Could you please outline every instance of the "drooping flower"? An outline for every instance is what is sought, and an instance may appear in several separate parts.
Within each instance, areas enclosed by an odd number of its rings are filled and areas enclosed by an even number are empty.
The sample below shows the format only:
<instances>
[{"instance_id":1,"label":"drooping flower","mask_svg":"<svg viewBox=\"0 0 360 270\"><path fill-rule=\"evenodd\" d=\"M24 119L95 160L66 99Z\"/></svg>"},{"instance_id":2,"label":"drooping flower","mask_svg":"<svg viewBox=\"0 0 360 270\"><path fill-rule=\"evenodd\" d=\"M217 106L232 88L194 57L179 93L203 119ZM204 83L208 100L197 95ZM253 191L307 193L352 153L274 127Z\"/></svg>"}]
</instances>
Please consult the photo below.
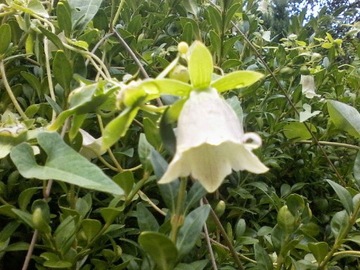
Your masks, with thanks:
<instances>
[{"instance_id":1,"label":"drooping flower","mask_svg":"<svg viewBox=\"0 0 360 270\"><path fill-rule=\"evenodd\" d=\"M311 99L315 97L320 97L320 95L316 94L315 90L315 86L314 77L311 75L301 75L300 83L302 86L302 92L307 98Z\"/></svg>"},{"instance_id":2,"label":"drooping flower","mask_svg":"<svg viewBox=\"0 0 360 270\"><path fill-rule=\"evenodd\" d=\"M222 99L214 88L209 88L206 90L192 91L189 98L185 103L178 120L176 152L165 173L159 181L160 184L168 183L179 177L185 177L190 175L195 179L199 181L208 192L214 192L221 184L225 177L231 173L232 169L236 171L241 170L245 170L257 174L266 172L268 169L251 151L257 148L261 145L261 138L255 133L244 133L242 126L237 116L231 107Z\"/></svg>"}]
</instances>

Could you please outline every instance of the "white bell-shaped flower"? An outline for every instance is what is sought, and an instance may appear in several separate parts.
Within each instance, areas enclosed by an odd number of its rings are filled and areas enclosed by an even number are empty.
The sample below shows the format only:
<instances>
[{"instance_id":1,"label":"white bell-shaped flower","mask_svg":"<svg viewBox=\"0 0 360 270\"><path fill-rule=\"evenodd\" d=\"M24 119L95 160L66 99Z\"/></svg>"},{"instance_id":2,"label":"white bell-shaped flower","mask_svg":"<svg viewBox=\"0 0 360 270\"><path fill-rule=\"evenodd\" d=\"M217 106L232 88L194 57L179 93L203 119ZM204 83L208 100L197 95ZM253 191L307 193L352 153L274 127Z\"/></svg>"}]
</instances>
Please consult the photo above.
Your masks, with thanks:
<instances>
[{"instance_id":1,"label":"white bell-shaped flower","mask_svg":"<svg viewBox=\"0 0 360 270\"><path fill-rule=\"evenodd\" d=\"M307 98L311 99L315 97L320 97L320 95L316 94L315 89L315 85L314 76L310 75L301 75L300 83L302 86L302 92Z\"/></svg>"},{"instance_id":2,"label":"white bell-shaped flower","mask_svg":"<svg viewBox=\"0 0 360 270\"><path fill-rule=\"evenodd\" d=\"M185 103L178 119L177 136L177 146L175 155L168 167L165 173L159 181L160 184L168 183L179 177L185 177L190 175L195 179L199 181L208 192L214 192L221 184L225 177L231 173L232 169L236 171L241 170L246 170L253 173L264 173L269 169L252 153L252 149L258 148L261 144L261 138L255 133L244 133L243 129L237 116L231 107L222 99L214 87L207 90L197 91L192 91L189 98Z\"/></svg>"}]
</instances>

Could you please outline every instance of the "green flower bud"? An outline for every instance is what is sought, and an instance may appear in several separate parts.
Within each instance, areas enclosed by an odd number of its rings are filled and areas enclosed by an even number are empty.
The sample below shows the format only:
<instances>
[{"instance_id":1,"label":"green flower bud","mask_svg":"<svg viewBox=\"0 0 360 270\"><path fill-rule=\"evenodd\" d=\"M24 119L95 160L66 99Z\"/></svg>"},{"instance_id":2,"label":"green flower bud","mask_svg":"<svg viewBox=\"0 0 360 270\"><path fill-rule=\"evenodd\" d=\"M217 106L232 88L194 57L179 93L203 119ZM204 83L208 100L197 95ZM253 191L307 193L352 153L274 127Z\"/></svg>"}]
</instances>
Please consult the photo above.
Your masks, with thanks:
<instances>
[{"instance_id":1,"label":"green flower bud","mask_svg":"<svg viewBox=\"0 0 360 270\"><path fill-rule=\"evenodd\" d=\"M42 209L39 207L38 207L33 211L32 218L34 228L41 232L48 233L52 232L51 231L51 229L45 218L44 218Z\"/></svg>"},{"instance_id":2,"label":"green flower bud","mask_svg":"<svg viewBox=\"0 0 360 270\"><path fill-rule=\"evenodd\" d=\"M187 83L188 83L190 79L188 70L185 66L181 65L177 65L174 69L171 70L169 74L169 78L181 81Z\"/></svg>"},{"instance_id":3,"label":"green flower bud","mask_svg":"<svg viewBox=\"0 0 360 270\"><path fill-rule=\"evenodd\" d=\"M217 204L214 210L214 211L218 217L220 217L224 214L226 207L226 205L224 201L222 200L220 200Z\"/></svg>"},{"instance_id":4,"label":"green flower bud","mask_svg":"<svg viewBox=\"0 0 360 270\"><path fill-rule=\"evenodd\" d=\"M277 220L278 224L285 232L289 233L295 230L297 222L296 218L294 217L286 205L282 206L284 207L281 207L278 213Z\"/></svg>"}]
</instances>

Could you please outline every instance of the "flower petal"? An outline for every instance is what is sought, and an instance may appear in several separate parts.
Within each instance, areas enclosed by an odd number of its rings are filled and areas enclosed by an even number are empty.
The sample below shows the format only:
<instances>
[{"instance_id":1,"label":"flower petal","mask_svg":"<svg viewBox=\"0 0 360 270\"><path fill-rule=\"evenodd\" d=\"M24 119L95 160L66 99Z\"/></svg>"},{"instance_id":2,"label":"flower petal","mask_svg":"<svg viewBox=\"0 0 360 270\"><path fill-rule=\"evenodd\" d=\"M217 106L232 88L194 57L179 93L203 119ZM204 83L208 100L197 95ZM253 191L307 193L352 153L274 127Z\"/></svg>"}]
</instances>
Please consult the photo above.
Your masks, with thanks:
<instances>
[{"instance_id":1,"label":"flower petal","mask_svg":"<svg viewBox=\"0 0 360 270\"><path fill-rule=\"evenodd\" d=\"M321 96L315 93L315 87L314 76L310 75L301 75L300 83L302 86L302 93L305 94L306 97L310 99L314 98L315 96L317 97Z\"/></svg>"},{"instance_id":2,"label":"flower petal","mask_svg":"<svg viewBox=\"0 0 360 270\"><path fill-rule=\"evenodd\" d=\"M215 89L210 88L206 91L193 91L190 97L183 107L178 120L177 139L177 147L182 150L186 150L200 145L206 143L213 145L218 145L225 141L241 142L241 138L243 134L243 129L237 116L231 107L219 95Z\"/></svg>"},{"instance_id":3,"label":"flower petal","mask_svg":"<svg viewBox=\"0 0 360 270\"><path fill-rule=\"evenodd\" d=\"M183 158L183 154L181 153L177 153L171 162L168 166L167 170L158 182L160 184L164 184L169 183L173 181L179 177L185 177L190 175L190 167L188 163L186 158Z\"/></svg>"}]
</instances>

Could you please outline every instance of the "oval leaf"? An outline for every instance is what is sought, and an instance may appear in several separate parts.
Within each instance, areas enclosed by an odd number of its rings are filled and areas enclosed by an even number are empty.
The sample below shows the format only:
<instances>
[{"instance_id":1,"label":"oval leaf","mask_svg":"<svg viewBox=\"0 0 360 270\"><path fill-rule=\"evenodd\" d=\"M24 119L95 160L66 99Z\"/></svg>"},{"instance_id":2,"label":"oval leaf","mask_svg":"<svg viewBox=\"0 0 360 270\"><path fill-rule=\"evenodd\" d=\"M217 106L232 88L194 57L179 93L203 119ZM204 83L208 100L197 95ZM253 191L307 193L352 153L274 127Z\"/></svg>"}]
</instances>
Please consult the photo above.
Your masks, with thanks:
<instances>
[{"instance_id":1,"label":"oval leaf","mask_svg":"<svg viewBox=\"0 0 360 270\"><path fill-rule=\"evenodd\" d=\"M176 262L178 252L173 242L169 238L162 234L155 232L144 232L140 234L138 241L141 246L151 257L157 265L158 269L165 270L170 270L174 269L174 266Z\"/></svg>"},{"instance_id":2,"label":"oval leaf","mask_svg":"<svg viewBox=\"0 0 360 270\"><path fill-rule=\"evenodd\" d=\"M179 257L183 256L190 252L196 243L199 237L202 230L203 226L207 220L210 209L210 205L204 205L199 207L194 210L188 215L186 217L183 225L179 231L177 242L177 246L179 251Z\"/></svg>"},{"instance_id":3,"label":"oval leaf","mask_svg":"<svg viewBox=\"0 0 360 270\"><path fill-rule=\"evenodd\" d=\"M218 92L221 92L233 89L241 88L246 87L251 85L259 80L264 77L264 75L258 72L252 71L237 71L230 73L212 82L211 86L217 89Z\"/></svg>"},{"instance_id":4,"label":"oval leaf","mask_svg":"<svg viewBox=\"0 0 360 270\"><path fill-rule=\"evenodd\" d=\"M0 41L1 39L0 46L0 54L4 54L8 48L10 44L11 40L11 28L9 24L2 24L0 27Z\"/></svg>"},{"instance_id":5,"label":"oval leaf","mask_svg":"<svg viewBox=\"0 0 360 270\"><path fill-rule=\"evenodd\" d=\"M327 102L327 105L330 116L331 121L334 123L337 128L347 132L354 137L359 138L360 136L360 113L353 107L341 102L332 100Z\"/></svg>"},{"instance_id":6,"label":"oval leaf","mask_svg":"<svg viewBox=\"0 0 360 270\"><path fill-rule=\"evenodd\" d=\"M10 155L12 160L22 176L26 178L36 178L42 180L54 179L85 188L119 195L123 195L123 190L104 174L100 168L90 162L66 144L62 139L58 133L49 133L46 132L38 134L38 142L41 147L47 153L47 159L44 166L40 166L36 161L32 148L28 143L22 143L12 149Z\"/></svg>"},{"instance_id":7,"label":"oval leaf","mask_svg":"<svg viewBox=\"0 0 360 270\"><path fill-rule=\"evenodd\" d=\"M340 185L330 180L327 180L327 181L332 187L336 193L340 200L340 201L346 210L348 214L351 214L353 211L353 204L352 197L349 191Z\"/></svg>"}]
</instances>

